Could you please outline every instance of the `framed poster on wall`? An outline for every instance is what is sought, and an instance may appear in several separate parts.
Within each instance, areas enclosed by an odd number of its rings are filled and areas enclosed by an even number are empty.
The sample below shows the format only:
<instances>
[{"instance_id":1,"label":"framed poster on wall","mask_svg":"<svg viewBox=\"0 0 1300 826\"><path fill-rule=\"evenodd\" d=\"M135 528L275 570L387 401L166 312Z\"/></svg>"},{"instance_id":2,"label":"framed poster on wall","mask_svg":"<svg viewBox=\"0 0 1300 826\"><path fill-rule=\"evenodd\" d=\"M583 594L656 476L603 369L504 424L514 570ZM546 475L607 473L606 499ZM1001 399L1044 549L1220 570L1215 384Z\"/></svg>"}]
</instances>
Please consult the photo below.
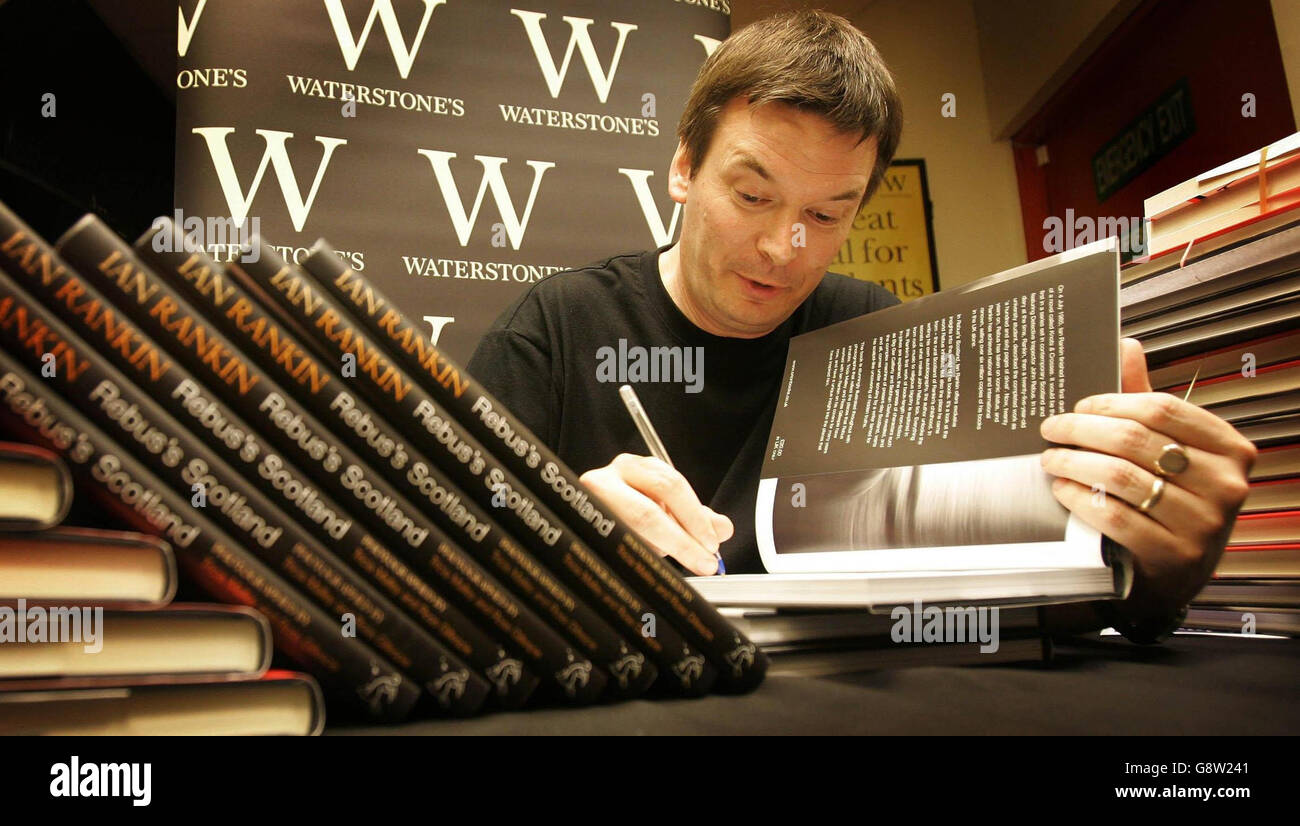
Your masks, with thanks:
<instances>
[{"instance_id":1,"label":"framed poster on wall","mask_svg":"<svg viewBox=\"0 0 1300 826\"><path fill-rule=\"evenodd\" d=\"M878 283L905 301L935 292L940 288L934 249L931 205L924 159L900 159L892 162L875 194L855 217L851 234L830 267L830 271Z\"/></svg>"}]
</instances>

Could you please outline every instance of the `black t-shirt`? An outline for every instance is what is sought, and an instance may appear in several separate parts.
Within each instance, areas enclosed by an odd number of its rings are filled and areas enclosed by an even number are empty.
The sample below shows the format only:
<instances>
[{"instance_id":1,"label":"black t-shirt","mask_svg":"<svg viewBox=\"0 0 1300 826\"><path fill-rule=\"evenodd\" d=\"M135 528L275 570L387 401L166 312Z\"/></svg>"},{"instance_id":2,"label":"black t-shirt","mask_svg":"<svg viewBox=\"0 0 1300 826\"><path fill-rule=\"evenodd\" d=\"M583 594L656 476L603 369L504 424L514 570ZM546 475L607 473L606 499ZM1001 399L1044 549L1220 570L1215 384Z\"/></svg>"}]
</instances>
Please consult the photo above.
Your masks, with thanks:
<instances>
[{"instance_id":1,"label":"black t-shirt","mask_svg":"<svg viewBox=\"0 0 1300 826\"><path fill-rule=\"evenodd\" d=\"M787 321L768 335L754 339L719 337L700 330L677 308L662 283L657 260L663 249L624 254L584 268L552 274L533 285L493 323L469 362L467 370L578 473L606 465L619 453L650 454L619 397L617 365L649 364L651 347L692 348L675 381L631 381L676 468L689 480L701 501L732 519L737 532L721 549L729 573L762 571L754 538L753 512L758 480L790 337L895 304L898 300L881 286L830 272Z\"/></svg>"}]
</instances>

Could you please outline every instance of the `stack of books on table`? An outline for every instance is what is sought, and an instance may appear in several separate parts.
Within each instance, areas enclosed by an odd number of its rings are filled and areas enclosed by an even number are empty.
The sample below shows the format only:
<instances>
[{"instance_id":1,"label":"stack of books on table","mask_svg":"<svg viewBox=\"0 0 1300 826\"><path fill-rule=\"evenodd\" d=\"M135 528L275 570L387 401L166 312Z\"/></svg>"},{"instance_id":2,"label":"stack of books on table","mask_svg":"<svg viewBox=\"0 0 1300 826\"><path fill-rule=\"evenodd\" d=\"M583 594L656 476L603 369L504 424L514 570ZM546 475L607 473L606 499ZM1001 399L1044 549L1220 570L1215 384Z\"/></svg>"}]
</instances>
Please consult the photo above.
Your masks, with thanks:
<instances>
[{"instance_id":1,"label":"stack of books on table","mask_svg":"<svg viewBox=\"0 0 1300 826\"><path fill-rule=\"evenodd\" d=\"M60 526L73 491L71 476L58 456L30 445L0 442L0 734L316 734L323 728L324 706L316 680L305 674L268 670L272 653L271 631L264 617L253 609L227 605L170 603L178 585L172 546L156 537L138 533Z\"/></svg>"},{"instance_id":2,"label":"stack of books on table","mask_svg":"<svg viewBox=\"0 0 1300 826\"><path fill-rule=\"evenodd\" d=\"M684 696L753 690L764 676L768 659L647 544L586 490L573 471L323 241L296 265L259 239L219 265L168 219L161 219L132 246L88 215L51 246L0 204L0 426L63 457L89 496L127 526L170 542L183 576L221 602L250 606L266 616L279 654L320 682L334 720L347 715L392 722L416 713L456 715L550 703L575 705L645 696Z\"/></svg>"},{"instance_id":3,"label":"stack of books on table","mask_svg":"<svg viewBox=\"0 0 1300 826\"><path fill-rule=\"evenodd\" d=\"M1153 389L1185 397L1233 424L1259 448L1259 457L1250 477L1251 490L1229 538L1228 547L1212 581L1193 604L1188 625L1241 630L1243 614L1250 613L1260 632L1300 633L1300 375L1300 229L1294 196L1300 184L1300 135L1295 135L1148 199L1153 238L1171 237L1157 228L1178 220L1231 237L1233 246L1218 246L1198 255L1201 242L1193 237L1188 258L1161 272L1129 280L1121 294L1122 331L1144 343ZM1256 219L1261 215L1292 216L1279 223Z\"/></svg>"},{"instance_id":4,"label":"stack of books on table","mask_svg":"<svg viewBox=\"0 0 1300 826\"><path fill-rule=\"evenodd\" d=\"M1145 200L1146 254L1133 260L1123 271L1125 285L1169 270L1300 222L1300 132L1183 182Z\"/></svg>"},{"instance_id":5,"label":"stack of books on table","mask_svg":"<svg viewBox=\"0 0 1300 826\"><path fill-rule=\"evenodd\" d=\"M1258 633L1300 635L1300 518L1300 442L1261 447L1250 477L1250 490L1230 539L1230 543L1213 579L1193 602L1188 621L1215 630L1240 631L1245 627Z\"/></svg>"}]
</instances>

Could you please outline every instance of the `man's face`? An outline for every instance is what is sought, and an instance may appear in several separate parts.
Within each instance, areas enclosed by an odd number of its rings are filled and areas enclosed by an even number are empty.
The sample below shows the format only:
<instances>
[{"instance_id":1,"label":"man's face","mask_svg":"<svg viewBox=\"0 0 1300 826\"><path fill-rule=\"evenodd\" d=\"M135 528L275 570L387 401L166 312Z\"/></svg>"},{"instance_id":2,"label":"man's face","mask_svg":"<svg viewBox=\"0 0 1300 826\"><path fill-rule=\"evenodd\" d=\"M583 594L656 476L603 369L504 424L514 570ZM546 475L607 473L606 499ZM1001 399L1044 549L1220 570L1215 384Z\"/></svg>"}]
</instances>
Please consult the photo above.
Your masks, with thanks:
<instances>
[{"instance_id":1,"label":"man's face","mask_svg":"<svg viewBox=\"0 0 1300 826\"><path fill-rule=\"evenodd\" d=\"M665 268L665 281L675 302L696 325L715 335L746 338L762 336L781 325L815 288L847 237L876 158L876 141L836 132L826 119L777 102L750 109L745 99L737 97L724 108L703 163L691 179L685 149L679 144L670 175L670 195L684 206L682 233L673 266Z\"/></svg>"}]
</instances>

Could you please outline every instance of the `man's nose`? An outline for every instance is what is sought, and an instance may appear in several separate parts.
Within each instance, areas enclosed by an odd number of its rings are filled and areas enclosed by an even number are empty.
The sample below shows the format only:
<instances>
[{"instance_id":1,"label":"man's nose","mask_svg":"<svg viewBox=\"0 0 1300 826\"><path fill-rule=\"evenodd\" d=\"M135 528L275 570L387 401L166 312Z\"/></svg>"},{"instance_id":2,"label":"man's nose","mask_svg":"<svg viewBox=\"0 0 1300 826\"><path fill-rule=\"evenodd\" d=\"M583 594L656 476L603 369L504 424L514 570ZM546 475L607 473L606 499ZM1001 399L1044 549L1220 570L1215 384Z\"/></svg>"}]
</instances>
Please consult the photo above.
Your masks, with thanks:
<instances>
[{"instance_id":1,"label":"man's nose","mask_svg":"<svg viewBox=\"0 0 1300 826\"><path fill-rule=\"evenodd\" d=\"M785 266L794 260L798 251L795 245L796 238L800 235L797 223L793 218L786 217L774 221L760 237L758 241L758 251L776 267Z\"/></svg>"}]
</instances>

